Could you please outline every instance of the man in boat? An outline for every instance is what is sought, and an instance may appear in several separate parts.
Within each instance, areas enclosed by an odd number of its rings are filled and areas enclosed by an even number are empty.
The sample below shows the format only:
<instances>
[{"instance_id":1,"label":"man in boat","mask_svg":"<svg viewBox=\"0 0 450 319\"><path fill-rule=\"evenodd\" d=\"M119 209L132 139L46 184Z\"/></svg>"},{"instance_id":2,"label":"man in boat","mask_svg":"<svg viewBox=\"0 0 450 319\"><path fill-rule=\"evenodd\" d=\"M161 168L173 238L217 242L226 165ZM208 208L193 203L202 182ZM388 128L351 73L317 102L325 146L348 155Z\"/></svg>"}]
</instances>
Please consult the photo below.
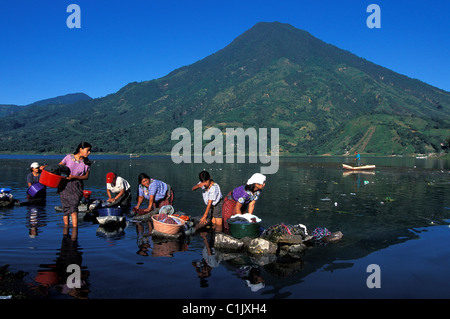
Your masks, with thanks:
<instances>
[{"instance_id":1,"label":"man in boat","mask_svg":"<svg viewBox=\"0 0 450 319\"><path fill-rule=\"evenodd\" d=\"M356 167L359 167L360 165L360 158L361 160L360 154L356 151L355 150L355 155Z\"/></svg>"}]
</instances>

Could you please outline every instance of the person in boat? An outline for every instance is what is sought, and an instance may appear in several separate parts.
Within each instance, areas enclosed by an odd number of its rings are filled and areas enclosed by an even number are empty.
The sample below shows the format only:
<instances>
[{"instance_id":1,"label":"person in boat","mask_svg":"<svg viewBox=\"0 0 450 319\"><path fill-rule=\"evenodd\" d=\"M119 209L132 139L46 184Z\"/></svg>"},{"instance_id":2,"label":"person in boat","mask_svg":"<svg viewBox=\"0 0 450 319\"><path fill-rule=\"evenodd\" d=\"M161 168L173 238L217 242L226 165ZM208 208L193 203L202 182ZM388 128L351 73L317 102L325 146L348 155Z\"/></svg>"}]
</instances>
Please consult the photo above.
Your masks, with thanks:
<instances>
[{"instance_id":1,"label":"person in boat","mask_svg":"<svg viewBox=\"0 0 450 319\"><path fill-rule=\"evenodd\" d=\"M222 215L224 228L228 230L227 220L232 216L236 214L242 214L246 212L253 215L255 204L259 197L262 189L265 187L266 181L266 176L260 173L256 173L251 176L251 178L247 181L246 185L240 186L234 189L228 193L224 200L222 210Z\"/></svg>"},{"instance_id":2,"label":"person in boat","mask_svg":"<svg viewBox=\"0 0 450 319\"><path fill-rule=\"evenodd\" d=\"M355 152L355 157L356 167L359 167L360 165L361 156L360 155L356 150Z\"/></svg>"},{"instance_id":3,"label":"person in boat","mask_svg":"<svg viewBox=\"0 0 450 319\"><path fill-rule=\"evenodd\" d=\"M63 218L64 224L67 227L69 223L69 216L71 217L73 228L78 227L78 206L83 196L84 185L84 181L89 178L91 162L88 157L91 152L92 145L86 142L83 142L78 145L73 154L67 154L59 164L60 165L64 165L70 169L70 175L62 180L58 188L58 192L60 196L62 209L64 214Z\"/></svg>"},{"instance_id":4,"label":"person in boat","mask_svg":"<svg viewBox=\"0 0 450 319\"><path fill-rule=\"evenodd\" d=\"M205 171L199 172L199 182L192 187L192 192L200 188L202 191L202 195L206 208L204 213L200 220L199 225L200 227L212 222L215 231L222 231L222 199L223 199L220 187L215 181L211 179L209 172Z\"/></svg>"},{"instance_id":5,"label":"person in boat","mask_svg":"<svg viewBox=\"0 0 450 319\"><path fill-rule=\"evenodd\" d=\"M30 172L27 176L27 184L28 188L37 183L39 183L39 181L42 170L46 165L41 165L40 166L38 162L33 162L30 166ZM45 187L40 191L33 197L31 195L27 194L27 198L28 202L40 202L45 201L46 197L46 187Z\"/></svg>"},{"instance_id":6,"label":"person in boat","mask_svg":"<svg viewBox=\"0 0 450 319\"><path fill-rule=\"evenodd\" d=\"M134 208L133 211L139 214L145 214L150 212L156 208L160 208L166 205L172 205L174 200L174 193L172 187L168 184L162 181L151 178L147 175L145 173L141 173L138 177L138 195L137 204ZM139 208L144 200L144 198L149 200L149 204L147 208L143 209Z\"/></svg>"},{"instance_id":7,"label":"person in boat","mask_svg":"<svg viewBox=\"0 0 450 319\"><path fill-rule=\"evenodd\" d=\"M108 199L107 202L109 205L107 206L127 206L131 205L131 198L130 185L127 180L119 176L113 172L109 172L106 176L106 183Z\"/></svg>"}]
</instances>

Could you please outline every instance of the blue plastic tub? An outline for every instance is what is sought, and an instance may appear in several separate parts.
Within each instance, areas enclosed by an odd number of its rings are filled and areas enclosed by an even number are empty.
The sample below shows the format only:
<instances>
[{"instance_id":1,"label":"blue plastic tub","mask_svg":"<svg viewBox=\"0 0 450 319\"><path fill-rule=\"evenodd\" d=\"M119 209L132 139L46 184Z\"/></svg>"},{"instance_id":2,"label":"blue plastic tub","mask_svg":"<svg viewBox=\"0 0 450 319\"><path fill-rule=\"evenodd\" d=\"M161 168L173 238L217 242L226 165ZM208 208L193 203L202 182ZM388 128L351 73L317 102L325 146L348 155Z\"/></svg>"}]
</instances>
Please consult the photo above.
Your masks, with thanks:
<instances>
[{"instance_id":1,"label":"blue plastic tub","mask_svg":"<svg viewBox=\"0 0 450 319\"><path fill-rule=\"evenodd\" d=\"M28 188L27 193L29 195L33 197L35 197L37 194L46 189L46 186L40 183L35 183Z\"/></svg>"},{"instance_id":2,"label":"blue plastic tub","mask_svg":"<svg viewBox=\"0 0 450 319\"><path fill-rule=\"evenodd\" d=\"M118 206L119 207L107 207L98 209L99 217L112 216L122 216L127 212L127 208Z\"/></svg>"}]
</instances>

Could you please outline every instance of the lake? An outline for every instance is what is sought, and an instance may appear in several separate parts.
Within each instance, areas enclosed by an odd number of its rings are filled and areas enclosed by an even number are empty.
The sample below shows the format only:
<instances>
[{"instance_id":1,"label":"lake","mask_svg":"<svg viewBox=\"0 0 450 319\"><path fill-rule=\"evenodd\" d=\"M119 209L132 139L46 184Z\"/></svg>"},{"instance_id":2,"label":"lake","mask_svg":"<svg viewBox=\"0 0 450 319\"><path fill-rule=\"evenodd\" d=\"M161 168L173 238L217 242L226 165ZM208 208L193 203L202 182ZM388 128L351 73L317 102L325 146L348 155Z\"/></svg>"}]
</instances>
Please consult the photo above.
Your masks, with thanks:
<instances>
[{"instance_id":1,"label":"lake","mask_svg":"<svg viewBox=\"0 0 450 319\"><path fill-rule=\"evenodd\" d=\"M315 247L306 251L301 259L282 260L266 263L245 257L223 260L218 253L216 262L208 266L203 259L204 248L211 244L209 233L196 234L174 241L152 240L148 224L129 220L123 228L106 230L96 222L80 220L77 235L71 229L65 234L62 216L54 207L61 204L55 189L48 189L46 206L40 207L24 206L0 209L0 267L8 263L10 272L23 271L27 273L23 280L45 297L59 299L87 298L92 299L239 299L370 298L450 298L450 244L450 187L449 160L404 158L363 158L364 163L378 165L372 173L344 173L341 162L351 163L351 158L329 157L281 157L278 173L268 176L266 186L256 205L255 213L266 227L276 224L305 224L311 233L316 227L325 227L332 232L341 231L344 235L341 241ZM91 175L84 188L92 192L92 198L107 199L105 177L111 170L128 180L135 194L137 187L137 176L142 172L171 184L175 192L174 208L192 216L202 215L205 207L200 192L191 192L192 186L198 182L198 173L206 168L225 194L233 188L243 184L254 173L259 171L261 164L175 164L167 156L144 156L131 159L125 156L103 156L92 154ZM15 199L24 200L27 191L26 178L31 162L58 163L64 156L4 156L0 156L0 187L10 187ZM81 266L82 287L70 289L66 286L67 265L73 263ZM379 287L368 288L369 277L374 274L368 265L377 265ZM263 284L249 286L250 278L258 277Z\"/></svg>"}]
</instances>

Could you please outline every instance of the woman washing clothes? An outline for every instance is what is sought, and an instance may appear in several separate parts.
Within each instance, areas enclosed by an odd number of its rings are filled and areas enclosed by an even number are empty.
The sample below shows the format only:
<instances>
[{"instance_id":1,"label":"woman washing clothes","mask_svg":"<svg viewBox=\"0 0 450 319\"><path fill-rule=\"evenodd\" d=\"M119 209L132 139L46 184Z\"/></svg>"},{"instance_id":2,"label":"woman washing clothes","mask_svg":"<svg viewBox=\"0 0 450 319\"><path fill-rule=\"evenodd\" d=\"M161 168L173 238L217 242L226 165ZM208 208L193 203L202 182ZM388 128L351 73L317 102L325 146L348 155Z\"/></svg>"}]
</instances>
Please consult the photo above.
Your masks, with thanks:
<instances>
[{"instance_id":1,"label":"woman washing clothes","mask_svg":"<svg viewBox=\"0 0 450 319\"><path fill-rule=\"evenodd\" d=\"M46 166L39 165L39 163L37 162L33 162L30 166L30 172L27 176L27 183L28 187L30 187L34 184L39 182L39 180L42 168Z\"/></svg>"},{"instance_id":2,"label":"woman washing clothes","mask_svg":"<svg viewBox=\"0 0 450 319\"><path fill-rule=\"evenodd\" d=\"M151 178L147 175L145 173L141 173L138 177L138 197L137 204L132 210L140 215L145 214L150 212L156 208L160 208L166 205L172 205L174 198L174 194L173 190L170 185L162 181ZM144 209L139 209L145 197L149 202L148 207Z\"/></svg>"},{"instance_id":3,"label":"woman washing clothes","mask_svg":"<svg viewBox=\"0 0 450 319\"><path fill-rule=\"evenodd\" d=\"M88 157L91 151L92 146L86 142L81 142L78 146L73 154L66 155L59 165L64 165L70 169L70 175L64 179L62 181L58 189L58 193L60 194L61 202L64 215L63 218L65 227L69 225L69 216L71 216L73 227L78 227L78 206L83 196L84 185L83 181L89 179L90 167L91 163Z\"/></svg>"},{"instance_id":4,"label":"woman washing clothes","mask_svg":"<svg viewBox=\"0 0 450 319\"><path fill-rule=\"evenodd\" d=\"M109 207L114 206L129 206L131 203L131 198L130 185L127 180L119 176L113 172L111 172L106 175L106 182L108 199L107 202Z\"/></svg>"},{"instance_id":5,"label":"woman washing clothes","mask_svg":"<svg viewBox=\"0 0 450 319\"><path fill-rule=\"evenodd\" d=\"M266 177L265 175L258 173L254 173L251 177L246 184L238 187L228 193L224 200L222 211L223 224L225 229L228 229L228 225L227 220L232 216L236 214L242 214L246 212L253 215L255 204L259 197L262 189L265 187Z\"/></svg>"},{"instance_id":6,"label":"woman washing clothes","mask_svg":"<svg viewBox=\"0 0 450 319\"><path fill-rule=\"evenodd\" d=\"M32 185L39 183L39 182L40 177L42 169L47 165L41 165L40 166L38 162L33 162L30 166L30 172L27 176L27 185L29 189ZM45 202L46 196L46 188L45 186L42 190L37 193L34 197L28 194L27 193L27 197L28 203L36 203Z\"/></svg>"},{"instance_id":7,"label":"woman washing clothes","mask_svg":"<svg viewBox=\"0 0 450 319\"><path fill-rule=\"evenodd\" d=\"M192 187L192 191L201 188L202 192L203 199L206 206L206 209L199 223L199 227L206 226L210 222L212 222L215 231L222 232L222 210L221 206L222 202L222 194L219 185L215 181L211 179L209 172L205 171L199 172L199 183L198 183Z\"/></svg>"}]
</instances>

